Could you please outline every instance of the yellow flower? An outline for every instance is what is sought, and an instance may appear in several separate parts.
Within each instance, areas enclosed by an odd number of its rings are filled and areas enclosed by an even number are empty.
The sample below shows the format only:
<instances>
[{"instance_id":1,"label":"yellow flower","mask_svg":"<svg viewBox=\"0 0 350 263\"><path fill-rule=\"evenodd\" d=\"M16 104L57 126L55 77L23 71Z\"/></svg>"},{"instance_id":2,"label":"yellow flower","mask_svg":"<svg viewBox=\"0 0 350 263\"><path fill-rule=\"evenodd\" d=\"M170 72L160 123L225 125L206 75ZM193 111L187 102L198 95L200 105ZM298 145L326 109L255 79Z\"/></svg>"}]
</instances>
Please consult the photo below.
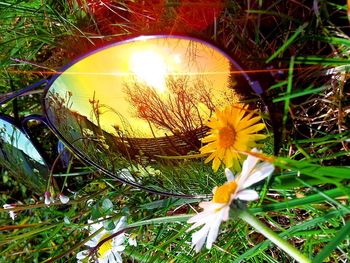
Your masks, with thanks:
<instances>
[{"instance_id":1,"label":"yellow flower","mask_svg":"<svg viewBox=\"0 0 350 263\"><path fill-rule=\"evenodd\" d=\"M213 160L212 168L215 172L219 167L223 162L226 168L231 168L237 171L241 169L241 164L246 156L238 152L248 151L256 146L256 141L266 138L266 135L256 133L265 128L265 125L259 121L261 121L261 117L257 115L256 111L248 110L248 105L238 104L227 106L222 110L217 110L215 115L210 119L206 125L211 129L202 140L203 143L208 143L199 150L203 154L210 153L209 157L204 161L207 163Z\"/></svg>"}]
</instances>

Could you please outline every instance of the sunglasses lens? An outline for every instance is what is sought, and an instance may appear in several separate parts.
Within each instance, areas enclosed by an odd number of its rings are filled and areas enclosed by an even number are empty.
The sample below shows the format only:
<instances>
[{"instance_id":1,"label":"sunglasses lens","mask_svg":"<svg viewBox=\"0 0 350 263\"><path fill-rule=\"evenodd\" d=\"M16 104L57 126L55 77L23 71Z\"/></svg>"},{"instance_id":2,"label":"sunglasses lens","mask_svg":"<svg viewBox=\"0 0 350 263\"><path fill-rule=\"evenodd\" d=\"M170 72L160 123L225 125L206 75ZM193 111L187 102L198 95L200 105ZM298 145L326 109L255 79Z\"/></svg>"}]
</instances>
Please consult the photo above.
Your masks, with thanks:
<instances>
[{"instance_id":1,"label":"sunglasses lens","mask_svg":"<svg viewBox=\"0 0 350 263\"><path fill-rule=\"evenodd\" d=\"M16 180L24 185L31 190L39 194L44 193L47 182L47 176L49 172L44 160L26 135L14 125L7 121L0 118L0 157L1 165L5 167Z\"/></svg>"},{"instance_id":2,"label":"sunglasses lens","mask_svg":"<svg viewBox=\"0 0 350 263\"><path fill-rule=\"evenodd\" d=\"M251 102L258 97L250 86L248 77L235 62L221 51L207 43L194 39L179 37L143 37L105 47L68 66L50 85L45 95L45 110L51 125L76 154L86 157L87 162L96 165L101 169L132 184L152 190L166 193L191 195L210 194L213 187L225 181L222 171L218 173L213 172L210 164L204 164L203 158L199 158L203 138L210 128L204 125L215 113L217 107L222 108L249 98Z\"/></svg>"}]
</instances>

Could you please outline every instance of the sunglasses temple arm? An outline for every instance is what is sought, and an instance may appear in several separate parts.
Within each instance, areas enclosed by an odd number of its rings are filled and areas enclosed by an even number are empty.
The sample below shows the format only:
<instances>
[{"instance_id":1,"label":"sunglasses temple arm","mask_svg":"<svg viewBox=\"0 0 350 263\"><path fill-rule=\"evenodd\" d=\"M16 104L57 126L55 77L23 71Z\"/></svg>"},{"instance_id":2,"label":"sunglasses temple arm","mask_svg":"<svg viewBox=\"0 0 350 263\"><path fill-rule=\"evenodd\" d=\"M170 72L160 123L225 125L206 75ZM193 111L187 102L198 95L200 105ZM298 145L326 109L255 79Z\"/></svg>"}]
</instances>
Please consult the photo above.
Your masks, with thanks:
<instances>
[{"instance_id":1,"label":"sunglasses temple arm","mask_svg":"<svg viewBox=\"0 0 350 263\"><path fill-rule=\"evenodd\" d=\"M273 128L274 140L274 153L276 156L279 154L279 150L281 145L282 137L282 117L280 109L281 105L276 105L278 104L273 103L272 99L274 96L273 92L269 91L271 83L275 83L276 79L273 75L264 73L257 73L253 74L248 74L251 80L247 79L250 85L256 94L258 94L264 103L269 113L270 118L270 122Z\"/></svg>"},{"instance_id":2,"label":"sunglasses temple arm","mask_svg":"<svg viewBox=\"0 0 350 263\"><path fill-rule=\"evenodd\" d=\"M29 121L34 120L41 122L44 125L49 128L46 117L41 115L33 114L24 118L22 122L22 126L23 130L30 139L32 143L40 154L41 156L44 160L51 174L52 170L54 166L54 162L53 164L49 161L49 157L46 151L43 149L42 144L40 144L36 138L32 133L29 128L28 123ZM50 185L54 188L57 193L61 191L60 190L54 177L50 176L49 178L50 182Z\"/></svg>"},{"instance_id":3,"label":"sunglasses temple arm","mask_svg":"<svg viewBox=\"0 0 350 263\"><path fill-rule=\"evenodd\" d=\"M45 79L43 79L21 90L14 92L7 93L0 96L0 105L4 104L18 97L23 95L27 95L33 90L41 86L42 85L46 84L49 82Z\"/></svg>"}]
</instances>

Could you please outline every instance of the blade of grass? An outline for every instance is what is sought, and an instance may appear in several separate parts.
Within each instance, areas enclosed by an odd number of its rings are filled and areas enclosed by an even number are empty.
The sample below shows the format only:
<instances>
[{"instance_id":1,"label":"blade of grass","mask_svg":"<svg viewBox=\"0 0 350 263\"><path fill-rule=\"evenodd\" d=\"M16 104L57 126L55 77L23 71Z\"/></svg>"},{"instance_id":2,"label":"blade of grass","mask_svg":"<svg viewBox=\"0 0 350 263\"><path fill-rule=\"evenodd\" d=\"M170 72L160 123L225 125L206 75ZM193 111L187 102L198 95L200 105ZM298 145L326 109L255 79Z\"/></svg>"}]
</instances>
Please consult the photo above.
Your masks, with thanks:
<instances>
[{"instance_id":1,"label":"blade of grass","mask_svg":"<svg viewBox=\"0 0 350 263\"><path fill-rule=\"evenodd\" d=\"M293 73L294 67L294 57L291 57L290 63L289 65L288 78L287 89L286 94L290 94L292 90ZM287 99L285 101L284 107L284 111L282 123L282 138L284 139L286 135L286 124L288 116L289 105L290 101L291 100Z\"/></svg>"},{"instance_id":2,"label":"blade of grass","mask_svg":"<svg viewBox=\"0 0 350 263\"><path fill-rule=\"evenodd\" d=\"M300 172L300 174L304 174L316 178L327 177L339 179L350 179L350 175L349 171L350 171L348 167L325 166L314 164L308 161L302 160L303 161L292 160L288 158L278 157L273 159L273 163L277 166L282 168Z\"/></svg>"},{"instance_id":3,"label":"blade of grass","mask_svg":"<svg viewBox=\"0 0 350 263\"><path fill-rule=\"evenodd\" d=\"M332 134L328 134L323 137L314 138L308 139L298 139L294 141L292 141L293 144L298 143L298 144L307 143L321 143L316 145L321 145L324 143L328 143L332 141L332 140L336 140L338 142L343 141L349 138L350 131L343 131L342 133Z\"/></svg>"},{"instance_id":4,"label":"blade of grass","mask_svg":"<svg viewBox=\"0 0 350 263\"><path fill-rule=\"evenodd\" d=\"M345 196L348 194L343 191L339 189L331 189L333 190L328 190L323 192L324 195L319 194L314 194L309 196L298 199L294 199L290 200L286 199L287 200L283 202L279 202L272 204L265 205L260 207L251 208L248 210L252 213L255 213L271 211L276 211L286 209L290 209L296 207L302 207L306 205L322 202L326 199L325 195L329 198L335 198L343 196Z\"/></svg>"},{"instance_id":5,"label":"blade of grass","mask_svg":"<svg viewBox=\"0 0 350 263\"><path fill-rule=\"evenodd\" d=\"M34 13L39 11L40 10L30 7L26 7L22 5L14 4L0 1L0 6L10 9L13 9L17 11L31 12Z\"/></svg>"},{"instance_id":6,"label":"blade of grass","mask_svg":"<svg viewBox=\"0 0 350 263\"><path fill-rule=\"evenodd\" d=\"M278 48L276 52L269 57L266 61L266 63L268 63L270 62L279 55L292 44L297 37L303 32L306 27L307 27L308 23L306 22L298 28L290 38L286 41L285 42L280 48Z\"/></svg>"},{"instance_id":7,"label":"blade of grass","mask_svg":"<svg viewBox=\"0 0 350 263\"><path fill-rule=\"evenodd\" d=\"M295 63L297 63L311 65L317 64L327 66L348 65L350 65L350 61L348 59L336 58L328 58L311 56L303 57L300 56L295 58Z\"/></svg>"},{"instance_id":8,"label":"blade of grass","mask_svg":"<svg viewBox=\"0 0 350 263\"><path fill-rule=\"evenodd\" d=\"M282 87L285 85L287 85L288 82L286 81L281 81L269 87L268 91Z\"/></svg>"},{"instance_id":9,"label":"blade of grass","mask_svg":"<svg viewBox=\"0 0 350 263\"><path fill-rule=\"evenodd\" d=\"M47 247L47 244L53 239L57 238L57 236L56 236L63 227L64 225L64 223L59 224L55 229L54 229L47 233L50 235L45 239L43 239L41 244L35 248L37 249L35 250L39 250L45 247Z\"/></svg>"},{"instance_id":10,"label":"blade of grass","mask_svg":"<svg viewBox=\"0 0 350 263\"><path fill-rule=\"evenodd\" d=\"M47 231L52 228L57 226L55 225L48 225L50 226L45 226L38 229L33 230L23 234L19 235L17 235L5 238L0 241L0 245L9 244L7 243L17 241L23 239L28 239L28 238L41 233Z\"/></svg>"},{"instance_id":11,"label":"blade of grass","mask_svg":"<svg viewBox=\"0 0 350 263\"><path fill-rule=\"evenodd\" d=\"M325 42L326 43L339 44L344 45L350 47L350 40L348 39L336 37L322 37L318 36L314 38L314 39Z\"/></svg>"},{"instance_id":12,"label":"blade of grass","mask_svg":"<svg viewBox=\"0 0 350 263\"><path fill-rule=\"evenodd\" d=\"M335 236L317 255L312 261L313 263L324 262L325 259L331 254L333 250L337 248L337 247L350 233L350 221L348 221L345 225Z\"/></svg>"},{"instance_id":13,"label":"blade of grass","mask_svg":"<svg viewBox=\"0 0 350 263\"><path fill-rule=\"evenodd\" d=\"M317 94L326 89L326 87L324 86L321 87L313 89L304 90L294 93L290 94L280 97L273 99L273 101L274 103L282 101L284 101L299 97L312 94Z\"/></svg>"},{"instance_id":14,"label":"blade of grass","mask_svg":"<svg viewBox=\"0 0 350 263\"><path fill-rule=\"evenodd\" d=\"M275 178L275 180L272 186L272 188L279 189L283 190L284 189L288 190L299 187L303 187L303 184L299 181L295 180L297 178L301 179L311 185L316 185L323 184L328 182L333 184L336 183L341 182L341 179L329 178L321 177L319 178L315 177L311 177L307 175L302 174L298 174L298 172L293 172L291 173L286 174L288 175L283 175Z\"/></svg>"},{"instance_id":15,"label":"blade of grass","mask_svg":"<svg viewBox=\"0 0 350 263\"><path fill-rule=\"evenodd\" d=\"M318 190L317 188L313 187L302 180L298 178L295 178L299 181L300 181L306 186L316 192L322 196L329 202L333 204L337 207L341 207L344 210L348 212L346 213L350 213L350 209L343 205L337 201L328 196L323 192Z\"/></svg>"}]
</instances>

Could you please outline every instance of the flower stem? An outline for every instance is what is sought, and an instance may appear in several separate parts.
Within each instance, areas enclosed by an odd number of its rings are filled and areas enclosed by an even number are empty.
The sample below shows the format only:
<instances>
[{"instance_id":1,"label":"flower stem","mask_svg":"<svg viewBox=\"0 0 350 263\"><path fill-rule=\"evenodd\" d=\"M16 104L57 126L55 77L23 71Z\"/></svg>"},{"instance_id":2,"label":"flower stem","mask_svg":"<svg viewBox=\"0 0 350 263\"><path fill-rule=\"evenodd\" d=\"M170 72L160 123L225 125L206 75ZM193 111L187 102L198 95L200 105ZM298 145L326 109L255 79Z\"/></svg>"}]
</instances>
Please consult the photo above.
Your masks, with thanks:
<instances>
[{"instance_id":1,"label":"flower stem","mask_svg":"<svg viewBox=\"0 0 350 263\"><path fill-rule=\"evenodd\" d=\"M247 223L249 224L262 234L281 249L283 250L293 258L299 262L304 263L308 263L312 261L309 259L303 254L289 243L283 239L254 216L247 211L245 210L244 210L240 212L239 217Z\"/></svg>"}]
</instances>

